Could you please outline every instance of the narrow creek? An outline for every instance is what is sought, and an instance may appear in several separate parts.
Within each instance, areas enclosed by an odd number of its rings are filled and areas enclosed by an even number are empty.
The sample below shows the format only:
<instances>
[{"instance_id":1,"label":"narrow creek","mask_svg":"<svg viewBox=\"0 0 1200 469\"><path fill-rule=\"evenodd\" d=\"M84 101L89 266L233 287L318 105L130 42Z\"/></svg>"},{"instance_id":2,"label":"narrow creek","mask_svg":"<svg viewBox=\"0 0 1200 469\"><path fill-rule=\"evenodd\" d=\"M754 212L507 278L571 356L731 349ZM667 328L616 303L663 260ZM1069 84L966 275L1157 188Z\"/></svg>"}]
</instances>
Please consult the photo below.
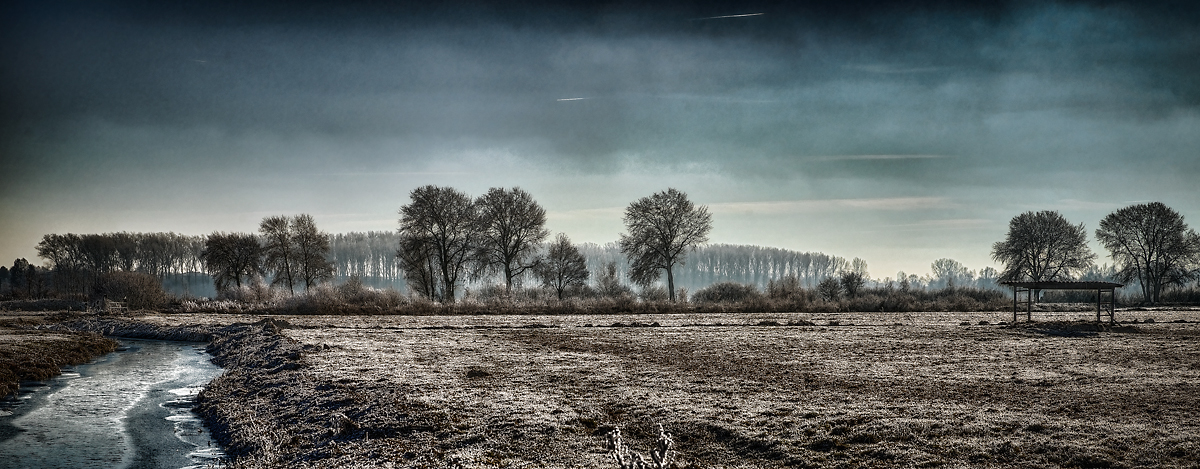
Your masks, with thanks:
<instances>
[{"instance_id":1,"label":"narrow creek","mask_svg":"<svg viewBox=\"0 0 1200 469\"><path fill-rule=\"evenodd\" d=\"M120 349L88 364L67 368L62 375L43 383L24 383L16 398L0 402L0 468L101 468L158 469L200 468L217 464L224 455L191 409L196 394L223 370L211 363L203 345L198 343L122 339Z\"/></svg>"}]
</instances>

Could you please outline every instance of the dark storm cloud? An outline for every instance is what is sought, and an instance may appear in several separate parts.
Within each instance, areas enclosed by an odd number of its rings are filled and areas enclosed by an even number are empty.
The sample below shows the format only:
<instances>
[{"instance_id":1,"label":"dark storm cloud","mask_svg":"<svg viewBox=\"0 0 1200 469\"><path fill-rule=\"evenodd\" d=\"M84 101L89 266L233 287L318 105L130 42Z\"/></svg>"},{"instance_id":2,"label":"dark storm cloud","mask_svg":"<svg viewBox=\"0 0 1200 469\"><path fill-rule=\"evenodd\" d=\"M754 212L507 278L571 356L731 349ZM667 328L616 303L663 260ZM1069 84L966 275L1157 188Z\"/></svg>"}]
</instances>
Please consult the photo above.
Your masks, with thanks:
<instances>
[{"instance_id":1,"label":"dark storm cloud","mask_svg":"<svg viewBox=\"0 0 1200 469\"><path fill-rule=\"evenodd\" d=\"M1038 3L816 2L803 7L710 2L664 8L605 3L571 8L546 3L509 8L481 3L431 7L366 3L227 4L204 2L167 6L119 3L21 6L7 22L2 102L6 139L59 139L93 125L156 129L167 139L210 132L247 138L323 138L333 147L387 139L398 142L398 155L348 153L342 157L366 168L393 159L421 161L440 148L504 148L538 163L573 171L613 171L630 162L653 166L699 165L746 175L923 179L937 180L1052 158L1064 169L1084 164L1110 165L1145 147L1170 164L1185 162L1192 139L1172 144L1171 133L1200 103L1196 74L1200 47L1195 10L1167 3L1145 7L1119 3ZM830 158L839 155L947 155L943 160ZM1129 150L1104 143L1112 134L1136 134ZM240 159L235 151L214 158Z\"/></svg>"}]
</instances>

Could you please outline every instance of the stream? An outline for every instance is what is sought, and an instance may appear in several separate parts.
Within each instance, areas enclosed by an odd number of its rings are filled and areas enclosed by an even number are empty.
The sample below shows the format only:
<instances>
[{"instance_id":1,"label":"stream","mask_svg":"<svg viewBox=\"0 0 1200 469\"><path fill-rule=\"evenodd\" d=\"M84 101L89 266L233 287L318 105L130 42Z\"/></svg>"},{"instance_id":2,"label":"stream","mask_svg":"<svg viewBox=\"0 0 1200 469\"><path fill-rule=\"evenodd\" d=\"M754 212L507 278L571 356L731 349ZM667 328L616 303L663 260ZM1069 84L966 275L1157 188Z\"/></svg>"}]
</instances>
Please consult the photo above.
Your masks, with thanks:
<instances>
[{"instance_id":1,"label":"stream","mask_svg":"<svg viewBox=\"0 0 1200 469\"><path fill-rule=\"evenodd\" d=\"M120 339L120 349L88 364L65 368L62 375L45 382L25 382L15 397L0 401L0 468L88 468L173 469L218 466L224 456L191 408L196 394L223 370L211 363L202 343Z\"/></svg>"}]
</instances>

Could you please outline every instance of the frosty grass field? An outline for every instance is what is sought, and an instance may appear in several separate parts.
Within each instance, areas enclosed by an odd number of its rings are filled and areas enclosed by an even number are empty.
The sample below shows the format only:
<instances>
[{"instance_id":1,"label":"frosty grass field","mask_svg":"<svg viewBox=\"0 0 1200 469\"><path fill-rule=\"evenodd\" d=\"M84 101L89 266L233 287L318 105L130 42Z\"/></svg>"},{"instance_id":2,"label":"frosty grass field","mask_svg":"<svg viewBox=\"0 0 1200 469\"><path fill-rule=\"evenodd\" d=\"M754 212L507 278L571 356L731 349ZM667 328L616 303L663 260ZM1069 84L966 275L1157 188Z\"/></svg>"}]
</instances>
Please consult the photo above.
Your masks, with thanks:
<instances>
[{"instance_id":1,"label":"frosty grass field","mask_svg":"<svg viewBox=\"0 0 1200 469\"><path fill-rule=\"evenodd\" d=\"M275 316L287 322L280 333L305 349L298 368L279 367L249 381L259 388L237 391L238 422L255 422L258 430L241 433L249 449L243 465L524 467L617 467L607 456L605 432L619 426L629 447L644 454L656 439L658 423L675 437L673 463L679 467L807 467L868 466L1195 467L1200 456L1200 311L1120 311L1118 321L1140 320L1117 331L1074 331L1061 321L1088 318L1088 313L1040 313L1032 326L1010 328L997 323L1011 320L1011 313L807 314L396 317L392 316ZM140 320L161 324L254 322L261 316L199 315L154 315Z\"/></svg>"}]
</instances>

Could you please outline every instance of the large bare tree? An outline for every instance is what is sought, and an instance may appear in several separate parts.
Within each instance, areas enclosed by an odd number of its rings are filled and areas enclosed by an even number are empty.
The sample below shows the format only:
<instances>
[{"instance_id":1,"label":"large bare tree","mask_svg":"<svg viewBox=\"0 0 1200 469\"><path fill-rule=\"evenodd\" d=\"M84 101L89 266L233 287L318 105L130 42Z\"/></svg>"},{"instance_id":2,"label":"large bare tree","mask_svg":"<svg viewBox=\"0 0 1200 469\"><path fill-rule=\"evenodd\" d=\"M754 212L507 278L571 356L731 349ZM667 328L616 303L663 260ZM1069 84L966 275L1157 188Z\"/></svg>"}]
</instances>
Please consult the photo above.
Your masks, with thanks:
<instances>
[{"instance_id":1,"label":"large bare tree","mask_svg":"<svg viewBox=\"0 0 1200 469\"><path fill-rule=\"evenodd\" d=\"M404 264L407 278L421 278L425 268L431 269L434 283L428 286L429 297L448 303L454 303L457 286L465 277L472 255L478 247L476 228L478 224L477 208L473 200L467 195L450 187L428 185L413 190L410 194L411 202L399 208L401 240L399 256Z\"/></svg>"},{"instance_id":2,"label":"large bare tree","mask_svg":"<svg viewBox=\"0 0 1200 469\"><path fill-rule=\"evenodd\" d=\"M1002 281L1048 281L1067 280L1075 272L1091 265L1096 256L1088 249L1086 231L1083 224L1073 225L1056 211L1029 211L1015 217L1010 221L1009 231L1004 241L993 244L992 258L1005 266L1001 276Z\"/></svg>"},{"instance_id":3,"label":"large bare tree","mask_svg":"<svg viewBox=\"0 0 1200 469\"><path fill-rule=\"evenodd\" d=\"M513 279L538 265L540 244L550 233L545 227L546 219L545 211L530 194L519 188L508 189L492 188L486 193L475 200L478 211L478 230L479 238L478 259L481 268L500 273L505 279L505 294L511 294Z\"/></svg>"},{"instance_id":4,"label":"large bare tree","mask_svg":"<svg viewBox=\"0 0 1200 469\"><path fill-rule=\"evenodd\" d=\"M1160 202L1153 202L1126 207L1105 216L1096 232L1096 236L1109 252L1119 269L1119 275L1123 281L1138 279L1143 293L1143 300L1153 304L1159 302L1163 287L1172 283L1181 283L1197 275L1195 270L1200 261L1200 235L1188 228L1182 215Z\"/></svg>"},{"instance_id":5,"label":"large bare tree","mask_svg":"<svg viewBox=\"0 0 1200 469\"><path fill-rule=\"evenodd\" d=\"M657 280L665 270L670 301L675 302L674 276L673 269L676 264L683 264L688 251L705 242L712 227L712 217L705 206L696 206L688 199L686 194L673 188L634 201L626 210L623 219L629 234L621 233L619 243L621 252L629 258L631 271L630 276L634 282L645 285Z\"/></svg>"},{"instance_id":6,"label":"large bare tree","mask_svg":"<svg viewBox=\"0 0 1200 469\"><path fill-rule=\"evenodd\" d=\"M536 267L535 271L545 286L555 290L560 301L568 289L582 287L589 277L585 256L571 242L567 235L560 233L550 245L545 259Z\"/></svg>"},{"instance_id":7,"label":"large bare tree","mask_svg":"<svg viewBox=\"0 0 1200 469\"><path fill-rule=\"evenodd\" d=\"M291 231L295 244L293 265L300 277L304 281L306 290L311 289L322 281L332 278L334 272L333 265L328 259L330 248L329 234L318 231L312 216L308 214L300 214L293 217L290 224Z\"/></svg>"},{"instance_id":8,"label":"large bare tree","mask_svg":"<svg viewBox=\"0 0 1200 469\"><path fill-rule=\"evenodd\" d=\"M296 271L293 262L296 257L296 242L288 216L266 216L260 223L259 231L263 239L264 266L275 274L271 285L284 285L288 288L290 293L294 294Z\"/></svg>"}]
</instances>

